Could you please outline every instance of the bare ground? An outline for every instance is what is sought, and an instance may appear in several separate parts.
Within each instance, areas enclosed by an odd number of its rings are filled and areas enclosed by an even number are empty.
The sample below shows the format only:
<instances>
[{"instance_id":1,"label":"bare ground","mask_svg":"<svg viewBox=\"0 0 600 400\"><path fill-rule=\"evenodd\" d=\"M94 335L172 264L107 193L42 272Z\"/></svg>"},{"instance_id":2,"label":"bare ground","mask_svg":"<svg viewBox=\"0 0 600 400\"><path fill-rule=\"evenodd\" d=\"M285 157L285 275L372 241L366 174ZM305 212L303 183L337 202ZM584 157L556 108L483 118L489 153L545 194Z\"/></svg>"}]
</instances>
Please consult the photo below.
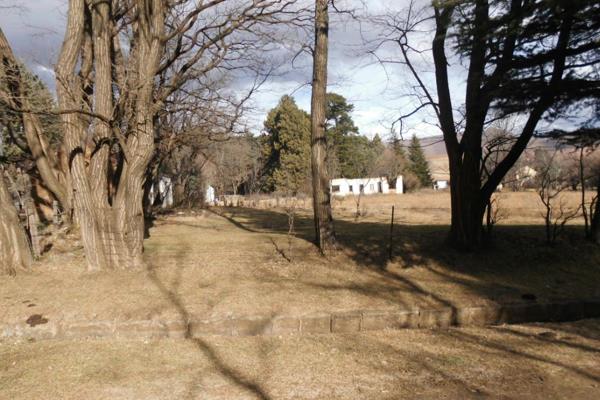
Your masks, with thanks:
<instances>
[{"instance_id":1,"label":"bare ground","mask_svg":"<svg viewBox=\"0 0 600 400\"><path fill-rule=\"evenodd\" d=\"M137 341L104 340L25 342L0 342L0 399L89 399L124 399L386 399L414 398L453 399L505 398L518 399L600 399L600 320L588 320L575 323L496 327L484 329L410 330L350 335L320 335L301 337L265 337L243 338L208 337L186 340Z\"/></svg>"},{"instance_id":2,"label":"bare ground","mask_svg":"<svg viewBox=\"0 0 600 400\"><path fill-rule=\"evenodd\" d=\"M179 318L183 314L205 319L260 315L304 315L322 311L344 311L362 309L412 309L439 305L458 306L518 301L525 295L541 300L600 296L600 250L582 240L581 226L570 227L564 240L552 248L543 243L543 226L533 224L527 219L539 212L532 193L509 194L507 203L511 217L498 227L496 246L478 254L459 254L443 246L448 214L447 193L422 195L375 197L364 200L369 213L358 220L340 205L336 208L336 225L341 249L329 259L321 259L312 244L312 223L307 211L300 211L296 219L296 236L288 239L287 217L280 211L232 208L160 217L150 231L151 237L145 242L147 267L139 271L115 271L91 274L84 272L82 251L62 253L54 249L39 263L35 270L4 281L0 301L0 322L23 322L34 313L51 320ZM388 259L390 201L398 205L393 262Z\"/></svg>"}]
</instances>

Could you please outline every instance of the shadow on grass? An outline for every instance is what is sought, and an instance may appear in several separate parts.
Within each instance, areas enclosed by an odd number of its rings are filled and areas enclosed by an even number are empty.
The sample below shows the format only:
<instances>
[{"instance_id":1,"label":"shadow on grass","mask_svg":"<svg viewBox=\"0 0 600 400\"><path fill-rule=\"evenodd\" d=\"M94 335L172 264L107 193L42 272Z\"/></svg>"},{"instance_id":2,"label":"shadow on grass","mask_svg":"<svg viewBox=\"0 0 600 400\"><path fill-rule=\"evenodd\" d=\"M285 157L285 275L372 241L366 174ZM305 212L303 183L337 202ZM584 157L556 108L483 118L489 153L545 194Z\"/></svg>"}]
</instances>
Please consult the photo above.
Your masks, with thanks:
<instances>
[{"instance_id":1,"label":"shadow on grass","mask_svg":"<svg viewBox=\"0 0 600 400\"><path fill-rule=\"evenodd\" d=\"M271 399L265 390L259 385L246 376L244 372L236 369L225 362L218 352L208 341L193 335L191 322L192 316L185 304L178 291L181 284L183 264L176 259L176 265L173 278L170 283L162 281L157 275L155 266L149 264L147 268L147 273L150 280L155 285L174 308L179 315L180 320L185 327L184 333L184 339L191 342L207 359L218 373L224 378L231 383L259 399L263 400L267 400ZM190 399L196 399L197 383L193 381L187 392L185 398ZM202 381L202 376L199 376L198 382ZM177 258L183 257L182 252Z\"/></svg>"},{"instance_id":2,"label":"shadow on grass","mask_svg":"<svg viewBox=\"0 0 600 400\"><path fill-rule=\"evenodd\" d=\"M461 253L443 245L448 229L448 225L395 225L393 261L389 261L389 223L368 221L355 221L339 218L334 222L342 258L333 261L343 262L343 257L388 282L395 281L417 294L434 299L439 303L452 307L451 301L424 289L417 281L407 276L407 269L414 267L425 269L442 281L463 287L484 298L494 300L548 299L553 300L565 298L592 297L600 295L596 283L600 281L600 248L585 241L579 227L567 227L565 239L552 248L544 243L544 226L496 226L494 246L478 253ZM266 233L272 235L285 235L288 229L287 216L277 211L240 208L220 208L213 212L225 218L235 226L250 233ZM297 237L312 243L315 239L311 215L299 214L296 218L295 228ZM346 289L371 292L376 289L323 284L323 289Z\"/></svg>"},{"instance_id":3,"label":"shadow on grass","mask_svg":"<svg viewBox=\"0 0 600 400\"><path fill-rule=\"evenodd\" d=\"M349 290L402 303L397 297L398 291L410 291L424 302L428 300L455 309L453 300L427 289L416 279L403 275L403 267L424 268L445 281L464 287L486 299L509 294L519 296L525 292L539 294L548 289L544 284L559 280L558 285L566 284L570 274L578 270L597 274L598 264L594 264L599 255L596 249L575 239L566 241L557 248L549 248L543 244L543 227L510 226L497 228L498 239L496 247L478 254L462 254L441 246L447 226L398 226L397 246L394 253L402 268L397 268L387 260L387 241L388 227L385 223L337 220L336 225L341 251L369 273L382 279L365 285L358 283L326 283L299 281L300 284L330 290ZM440 330L430 333L456 342L458 346L474 354L499 353L513 360L540 363L545 366L562 368L593 382L600 382L600 377L592 371L562 362L550 351L546 354L540 354L527 347L527 343L536 342L556 348L570 348L587 353L593 358L600 352L600 348L578 343L569 339L568 333L599 340L599 332L580 332L565 325L565 335L524 333L510 328L491 328L502 334L522 341L523 345L506 345L501 339L472 334L464 330ZM176 266L169 280L160 278L153 266L148 267L148 276L178 313L186 328L184 335L210 363L213 368L229 382L249 394L261 399L270 399L267 389L250 378L247 370L233 367L226 362L217 349L201 337L194 336L189 322L193 316L178 291L181 284L185 253L183 248L176 256ZM252 234L263 234L277 246L271 236L287 233L287 216L273 211L261 211L238 208L234 210L222 210L218 213L238 228ZM375 337L367 340L378 342L378 347L389 353L398 352L414 365L460 387L469 393L485 396L494 393L440 367L428 355L436 350L415 353L402 351ZM296 225L297 237L308 241L312 240L312 219L298 215ZM202 376L187 389L187 398L195 398L199 393ZM346 341L360 346L365 337L347 335ZM371 368L387 373L394 368L374 364ZM576 280L586 281L589 277L578 276ZM588 284L595 285L598 280L593 280ZM561 327L553 330L560 333Z\"/></svg>"}]
</instances>

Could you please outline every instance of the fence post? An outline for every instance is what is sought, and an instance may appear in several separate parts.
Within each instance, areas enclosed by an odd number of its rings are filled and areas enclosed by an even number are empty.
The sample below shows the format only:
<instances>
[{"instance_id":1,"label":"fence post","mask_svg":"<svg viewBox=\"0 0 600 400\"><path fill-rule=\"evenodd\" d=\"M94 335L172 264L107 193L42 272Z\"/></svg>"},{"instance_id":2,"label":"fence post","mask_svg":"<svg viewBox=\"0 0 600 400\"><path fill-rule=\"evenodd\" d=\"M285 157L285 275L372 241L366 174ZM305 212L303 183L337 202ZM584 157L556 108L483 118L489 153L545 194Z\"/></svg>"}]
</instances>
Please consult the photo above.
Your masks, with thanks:
<instances>
[{"instance_id":1,"label":"fence post","mask_svg":"<svg viewBox=\"0 0 600 400\"><path fill-rule=\"evenodd\" d=\"M392 209L390 227L389 246L389 260L392 261L393 259L393 239L394 219L394 210L395 208L393 204Z\"/></svg>"}]
</instances>

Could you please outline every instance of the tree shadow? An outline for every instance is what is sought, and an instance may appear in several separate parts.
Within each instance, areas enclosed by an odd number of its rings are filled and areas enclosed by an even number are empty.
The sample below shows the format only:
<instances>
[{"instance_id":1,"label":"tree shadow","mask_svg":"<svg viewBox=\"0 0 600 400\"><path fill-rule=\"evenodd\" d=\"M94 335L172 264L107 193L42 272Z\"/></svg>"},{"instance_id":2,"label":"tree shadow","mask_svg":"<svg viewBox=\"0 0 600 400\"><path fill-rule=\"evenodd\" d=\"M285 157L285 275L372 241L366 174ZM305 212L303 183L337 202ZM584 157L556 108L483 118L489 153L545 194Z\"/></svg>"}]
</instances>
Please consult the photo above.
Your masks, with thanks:
<instances>
[{"instance_id":1,"label":"tree shadow","mask_svg":"<svg viewBox=\"0 0 600 400\"><path fill-rule=\"evenodd\" d=\"M381 279L366 283L356 282L326 283L297 279L300 284L333 291L346 290L386 299L398 305L406 306L398 295L402 290L412 293L422 305L441 305L455 309L455 300L429 289L417 279L402 273L413 268L426 270L443 280L465 288L484 298L493 300L506 295L519 295L531 292L537 293L544 287L531 281L532 276L537 277L558 270L568 275L578 268L591 268L599 252L576 254L577 249L583 252L591 250L585 245L579 247L578 243L565 244L562 250L568 254L556 254L557 248L549 248L543 244L543 228L523 226L499 227L498 231L503 237L496 247L482 253L464 254L439 246L445 236L446 226L422 226L400 225L395 253L401 267L388 263L385 235L390 231L385 223L337 220L336 224L343 253L370 275ZM161 279L152 263L148 268L148 277L174 308L185 327L184 338L189 341L207 358L218 373L237 387L261 399L270 399L268 391L244 372L227 364L217 350L206 340L194 335L190 323L192 315L178 291L182 280L183 261L177 259L171 280ZM457 345L476 354L481 353L481 347L524 361L562 368L593 382L599 382L600 378L597 374L557 360L550 354L537 354L525 345L507 345L497 338L473 334L466 330L449 329L429 331L434 335L456 341ZM287 216L273 211L236 209L233 213L226 211L218 213L235 226L247 232L266 235L274 242L273 235L287 234ZM554 332L564 330L566 335L533 334L506 327L493 328L499 333L523 340L576 349L596 356L600 349L570 340L568 334L586 336L598 340L600 331L581 332L569 325L552 328ZM434 374L463 388L475 396L491 396L493 393L441 368L426 357L397 349L381 340L377 345L389 352L396 352ZM312 238L312 220L306 216L298 216L297 236L309 242ZM197 384L192 384L187 391L187 398L194 398L198 389ZM348 342L365 340L363 336L347 336ZM572 268L563 265L566 259L573 264L573 257L577 258ZM185 250L181 250L176 257L184 257ZM511 249L506 255L505 246ZM193 224L189 227L199 228Z\"/></svg>"},{"instance_id":2,"label":"tree shadow","mask_svg":"<svg viewBox=\"0 0 600 400\"><path fill-rule=\"evenodd\" d=\"M228 365L219 354L219 352L207 341L198 336L193 334L191 322L193 316L188 309L178 292L182 279L183 266L181 262L176 262L174 276L170 283L163 282L156 273L156 268L152 263L148 263L147 270L147 276L174 308L178 314L181 323L184 327L183 335L184 339L190 342L204 355L219 374L227 380L236 386L262 400L270 400L271 398L266 391L258 383L254 382L242 372ZM192 383L187 391L185 398L192 399L196 398L196 384ZM202 376L199 376L198 381L202 381Z\"/></svg>"},{"instance_id":3,"label":"tree shadow","mask_svg":"<svg viewBox=\"0 0 600 400\"><path fill-rule=\"evenodd\" d=\"M398 347L386 337L379 336L348 338L355 341L355 346L365 345L365 341L372 343L382 353L403 361L403 369L422 369L442 378L445 382L451 382L466 391L459 396L466 398L477 398L502 397L488 381L480 382L473 381L467 376L450 368L443 368L444 357L454 358L453 348L458 356L462 354L474 356L480 362L490 358L500 357L510 360L510 364L520 369L534 368L537 362L545 368L550 367L563 369L596 385L600 380L600 373L582 368L576 364L564 361L561 357L563 350L573 349L590 353L590 357L595 357L600 348L594 347L579 343L540 336L544 332L556 333L561 327L553 325L538 333L522 332L519 327L493 327L488 329L495 331L490 334L473 332L463 328L427 330L425 334L431 338L427 341L434 343L431 349L426 348L417 352L408 351L405 344ZM389 367L384 367L379 363L373 363L372 368L380 370L381 374L389 373ZM531 345L540 340L545 347L538 349ZM467 370L473 369L467 366Z\"/></svg>"},{"instance_id":4,"label":"tree shadow","mask_svg":"<svg viewBox=\"0 0 600 400\"><path fill-rule=\"evenodd\" d=\"M379 276L388 282L395 281L411 289L414 293L433 298L441 304L452 307L451 302L426 289L410 276L409 269L426 270L441 281L461 287L485 299L507 301L522 300L526 296L537 300L594 297L599 295L595 282L600 281L600 248L585 241L577 227L567 227L566 238L554 248L545 244L544 226L516 225L495 227L496 239L493 246L479 252L467 253L459 252L443 244L448 230L448 225L419 225L395 224L393 258L389 260L389 223L338 218L334 221L341 258L333 261L343 263L345 257L364 270ZM251 233L266 233L272 235L285 235L288 229L287 218L284 213L271 210L261 210L242 208L221 208L217 213L239 228ZM314 232L311 215L299 213L296 217L296 237L314 243ZM322 287L333 289L340 286L325 285Z\"/></svg>"}]
</instances>

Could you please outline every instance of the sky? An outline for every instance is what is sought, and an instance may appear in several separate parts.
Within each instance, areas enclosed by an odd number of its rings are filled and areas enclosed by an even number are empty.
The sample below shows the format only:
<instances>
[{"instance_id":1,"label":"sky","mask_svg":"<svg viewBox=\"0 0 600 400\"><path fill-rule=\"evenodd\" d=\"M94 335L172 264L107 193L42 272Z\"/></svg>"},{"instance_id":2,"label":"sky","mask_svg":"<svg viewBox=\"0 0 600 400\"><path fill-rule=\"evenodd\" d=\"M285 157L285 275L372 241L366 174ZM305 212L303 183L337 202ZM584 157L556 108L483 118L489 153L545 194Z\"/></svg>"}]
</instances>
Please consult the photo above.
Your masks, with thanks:
<instances>
[{"instance_id":1,"label":"sky","mask_svg":"<svg viewBox=\"0 0 600 400\"><path fill-rule=\"evenodd\" d=\"M353 118L361 134L371 137L376 134L387 137L391 131L393 122L398 116L411 110L413 102L402 95L408 92L413 81L405 69L394 65L383 66L365 50L371 46L364 44L378 32L377 26L367 22L359 22L346 16L332 14L330 27L329 77L328 90L341 94L354 106ZM67 0L0 0L0 25L17 55L53 90L54 86L53 66L59 51L65 27ZM249 126L254 133L260 133L267 112L276 105L282 95L292 94L301 108L310 111L310 95L311 66L308 58L298 60L293 66L290 61L294 51L289 51L289 60L282 67L283 73L265 82L253 99L254 110L249 117ZM402 133L406 136L414 134L422 137L440 134L430 113L425 111L418 114L408 120ZM362 12L379 13L388 9L400 10L405 7L405 0L371 0L361 1L346 0L346 4L360 5ZM460 66L455 71L453 85L459 88L462 84ZM398 55L392 46L379 53L382 57L394 57ZM24 9L16 10L3 8L9 3L22 5ZM427 46L429 41L425 37L418 45ZM426 62L422 68L427 72Z\"/></svg>"}]
</instances>

